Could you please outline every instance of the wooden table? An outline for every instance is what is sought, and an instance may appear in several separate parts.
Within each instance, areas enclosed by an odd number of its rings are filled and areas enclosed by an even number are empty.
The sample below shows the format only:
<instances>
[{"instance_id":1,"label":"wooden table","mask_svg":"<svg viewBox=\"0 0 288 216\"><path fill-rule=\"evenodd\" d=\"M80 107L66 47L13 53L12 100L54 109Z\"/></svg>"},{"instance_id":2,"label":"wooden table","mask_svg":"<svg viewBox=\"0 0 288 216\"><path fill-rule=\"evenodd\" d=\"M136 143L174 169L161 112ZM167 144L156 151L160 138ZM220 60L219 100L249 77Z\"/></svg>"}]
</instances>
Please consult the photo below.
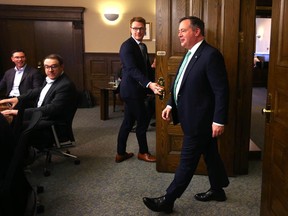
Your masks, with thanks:
<instances>
[{"instance_id":1,"label":"wooden table","mask_svg":"<svg viewBox=\"0 0 288 216\"><path fill-rule=\"evenodd\" d=\"M117 87L114 86L110 84L106 84L108 85L98 86L96 87L100 89L100 119L103 120L108 120L109 118L109 91L113 93L113 111L115 111L115 102L116 98L115 94L116 94Z\"/></svg>"}]
</instances>

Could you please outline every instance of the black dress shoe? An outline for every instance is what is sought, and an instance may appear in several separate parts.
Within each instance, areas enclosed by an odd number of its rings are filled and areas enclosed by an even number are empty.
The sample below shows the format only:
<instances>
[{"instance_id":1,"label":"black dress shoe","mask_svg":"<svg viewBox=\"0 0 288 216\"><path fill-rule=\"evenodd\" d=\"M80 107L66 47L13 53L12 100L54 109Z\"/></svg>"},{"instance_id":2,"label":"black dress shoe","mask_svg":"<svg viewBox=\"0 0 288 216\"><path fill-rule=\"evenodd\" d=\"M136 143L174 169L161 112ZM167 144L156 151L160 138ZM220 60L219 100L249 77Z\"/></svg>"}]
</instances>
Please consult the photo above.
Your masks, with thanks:
<instances>
[{"instance_id":1,"label":"black dress shoe","mask_svg":"<svg viewBox=\"0 0 288 216\"><path fill-rule=\"evenodd\" d=\"M220 191L208 190L207 192L203 193L199 193L194 196L196 200L205 202L206 201L213 201L211 200L218 201L226 201L227 198L225 193L224 190Z\"/></svg>"},{"instance_id":2,"label":"black dress shoe","mask_svg":"<svg viewBox=\"0 0 288 216\"><path fill-rule=\"evenodd\" d=\"M143 199L144 204L151 210L157 212L164 212L168 214L173 212L174 202L170 203L168 203L165 197L166 196L162 196L162 197L155 198L151 198L145 197Z\"/></svg>"}]
</instances>

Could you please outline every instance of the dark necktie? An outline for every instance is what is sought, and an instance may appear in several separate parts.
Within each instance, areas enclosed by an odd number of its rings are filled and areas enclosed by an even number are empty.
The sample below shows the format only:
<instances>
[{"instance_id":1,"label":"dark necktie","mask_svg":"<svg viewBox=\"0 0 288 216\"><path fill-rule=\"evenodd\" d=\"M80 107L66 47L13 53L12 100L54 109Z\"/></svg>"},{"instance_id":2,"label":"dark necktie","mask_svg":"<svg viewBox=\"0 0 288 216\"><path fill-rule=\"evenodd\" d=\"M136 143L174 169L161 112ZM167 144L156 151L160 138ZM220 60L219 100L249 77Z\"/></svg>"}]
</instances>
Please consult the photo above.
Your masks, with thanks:
<instances>
[{"instance_id":1,"label":"dark necktie","mask_svg":"<svg viewBox=\"0 0 288 216\"><path fill-rule=\"evenodd\" d=\"M147 63L147 49L145 44L143 43L139 43L139 46L143 56L145 63Z\"/></svg>"},{"instance_id":2,"label":"dark necktie","mask_svg":"<svg viewBox=\"0 0 288 216\"><path fill-rule=\"evenodd\" d=\"M148 56L147 52L147 48L145 44L143 43L139 43L139 46L142 53L145 65L145 72L146 76L148 76L147 65L147 54Z\"/></svg>"}]
</instances>

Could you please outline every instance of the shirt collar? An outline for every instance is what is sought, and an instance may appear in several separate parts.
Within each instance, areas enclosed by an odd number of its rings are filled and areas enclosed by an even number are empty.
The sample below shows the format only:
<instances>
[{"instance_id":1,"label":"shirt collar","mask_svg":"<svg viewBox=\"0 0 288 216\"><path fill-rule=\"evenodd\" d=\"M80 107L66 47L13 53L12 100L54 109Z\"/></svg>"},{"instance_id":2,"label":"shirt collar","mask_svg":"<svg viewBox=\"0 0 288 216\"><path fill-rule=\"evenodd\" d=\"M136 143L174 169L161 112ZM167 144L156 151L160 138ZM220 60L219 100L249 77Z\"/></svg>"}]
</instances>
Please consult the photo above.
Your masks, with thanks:
<instances>
[{"instance_id":1,"label":"shirt collar","mask_svg":"<svg viewBox=\"0 0 288 216\"><path fill-rule=\"evenodd\" d=\"M17 68L16 66L14 67L15 71L22 72L24 71L27 65L26 63L22 68L18 69Z\"/></svg>"},{"instance_id":2,"label":"shirt collar","mask_svg":"<svg viewBox=\"0 0 288 216\"><path fill-rule=\"evenodd\" d=\"M193 55L202 43L204 40L205 39L202 40L197 43L189 50L192 54Z\"/></svg>"},{"instance_id":3,"label":"shirt collar","mask_svg":"<svg viewBox=\"0 0 288 216\"><path fill-rule=\"evenodd\" d=\"M137 40L132 36L131 36L136 42L138 45L141 43L143 42Z\"/></svg>"}]
</instances>

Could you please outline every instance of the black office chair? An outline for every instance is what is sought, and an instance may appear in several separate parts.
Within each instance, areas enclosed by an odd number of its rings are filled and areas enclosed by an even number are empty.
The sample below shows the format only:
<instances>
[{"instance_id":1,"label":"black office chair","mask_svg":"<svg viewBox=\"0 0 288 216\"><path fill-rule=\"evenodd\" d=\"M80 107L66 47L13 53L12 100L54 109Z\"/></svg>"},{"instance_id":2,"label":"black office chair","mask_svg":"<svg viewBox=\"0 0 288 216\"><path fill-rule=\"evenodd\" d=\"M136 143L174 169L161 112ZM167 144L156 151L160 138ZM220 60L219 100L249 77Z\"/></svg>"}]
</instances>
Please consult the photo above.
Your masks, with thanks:
<instances>
[{"instance_id":1,"label":"black office chair","mask_svg":"<svg viewBox=\"0 0 288 216\"><path fill-rule=\"evenodd\" d=\"M40 151L38 153L46 155L45 167L43 172L45 176L50 176L51 174L49 167L51 163L53 154L56 155L66 157L72 159L76 165L80 165L80 159L75 155L71 154L69 149L75 146L76 143L72 127L73 120L77 109L77 103L70 111L68 111L66 121L57 121L45 120L41 119L38 126L36 128L35 133L35 140L37 140L34 147Z\"/></svg>"},{"instance_id":2,"label":"black office chair","mask_svg":"<svg viewBox=\"0 0 288 216\"><path fill-rule=\"evenodd\" d=\"M43 124L47 124L48 129L49 127L52 133L52 146L43 149L46 154L46 160L44 170L44 176L50 176L51 172L50 171L49 166L52 160L52 156L53 154L69 158L73 160L75 165L79 165L80 163L80 159L75 155L71 154L69 149L73 147L75 147L76 143L72 127L73 120L77 109L77 107L75 107L75 109L71 114L68 120L69 121L64 122L50 121L43 121Z\"/></svg>"}]
</instances>

